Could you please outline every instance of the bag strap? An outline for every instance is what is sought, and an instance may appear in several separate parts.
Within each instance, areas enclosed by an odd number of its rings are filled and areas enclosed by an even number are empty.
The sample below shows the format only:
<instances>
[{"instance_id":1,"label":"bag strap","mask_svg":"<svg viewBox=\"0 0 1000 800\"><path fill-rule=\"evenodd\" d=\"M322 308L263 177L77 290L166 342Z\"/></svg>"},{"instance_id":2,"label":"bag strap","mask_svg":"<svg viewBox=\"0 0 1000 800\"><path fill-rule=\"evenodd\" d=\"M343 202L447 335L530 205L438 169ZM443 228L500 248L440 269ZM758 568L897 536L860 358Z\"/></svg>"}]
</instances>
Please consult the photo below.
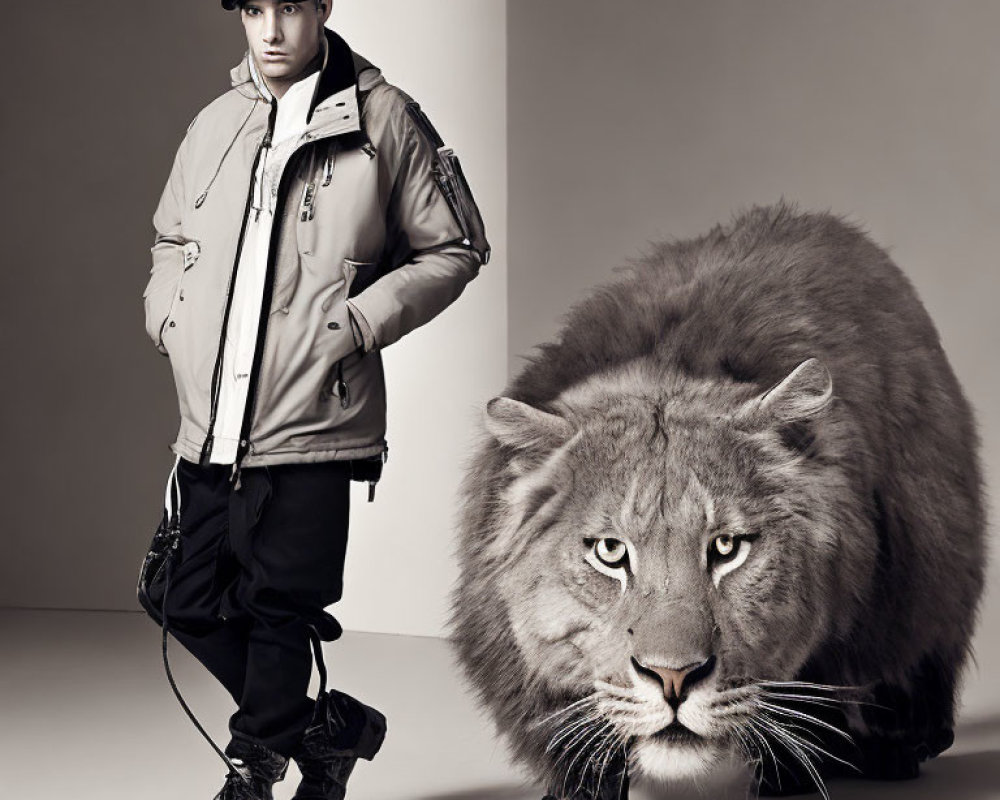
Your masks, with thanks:
<instances>
[{"instance_id":1,"label":"bag strap","mask_svg":"<svg viewBox=\"0 0 1000 800\"><path fill-rule=\"evenodd\" d=\"M162 620L162 656L165 672L170 686L181 707L199 732L205 739L220 758L225 762L231 773L237 774L246 785L250 785L249 779L245 776L205 730L183 697L176 683L169 664L168 651L168 637L169 627L167 611L167 604L172 574L173 563L177 550L176 545L167 553L163 567L165 576L161 614ZM180 529L181 495L177 471L180 460L179 454L168 478L165 494L164 507L168 527L179 539ZM176 507L174 503L174 493L176 493Z\"/></svg>"},{"instance_id":2,"label":"bag strap","mask_svg":"<svg viewBox=\"0 0 1000 800\"><path fill-rule=\"evenodd\" d=\"M178 467L181 457L177 455L173 466L169 474L165 490L164 499L164 509L168 526L172 526L176 523L179 528L179 519L181 507L181 497L179 483L177 476ZM174 504L174 496L176 493L176 510Z\"/></svg>"},{"instance_id":3,"label":"bag strap","mask_svg":"<svg viewBox=\"0 0 1000 800\"><path fill-rule=\"evenodd\" d=\"M326 692L327 682L327 672L323 655L321 639L315 626L310 625L309 628L310 639L319 676L320 681L319 692L320 696Z\"/></svg>"}]
</instances>

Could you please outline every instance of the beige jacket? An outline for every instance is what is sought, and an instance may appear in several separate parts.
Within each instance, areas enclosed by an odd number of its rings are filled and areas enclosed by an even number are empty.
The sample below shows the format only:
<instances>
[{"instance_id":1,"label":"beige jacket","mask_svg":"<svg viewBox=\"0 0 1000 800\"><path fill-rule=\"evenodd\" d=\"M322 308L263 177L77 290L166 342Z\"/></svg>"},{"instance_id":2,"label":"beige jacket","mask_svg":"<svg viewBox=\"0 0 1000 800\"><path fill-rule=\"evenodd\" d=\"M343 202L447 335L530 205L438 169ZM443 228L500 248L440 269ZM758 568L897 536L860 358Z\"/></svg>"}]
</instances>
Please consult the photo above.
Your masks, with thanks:
<instances>
[{"instance_id":1,"label":"beige jacket","mask_svg":"<svg viewBox=\"0 0 1000 800\"><path fill-rule=\"evenodd\" d=\"M386 396L380 350L434 317L457 298L490 255L481 220L457 161L410 97L385 81L378 69L352 52L340 37L327 30L328 53L313 101L314 111L279 180L262 316L237 464L244 466L378 456L385 451ZM198 113L179 149L153 221L156 230L151 276L144 293L147 332L160 351L170 357L182 421L172 451L188 460L208 463L217 411L223 338L246 219L255 203L251 178L273 122L273 104L257 89L245 59L232 72L232 89Z\"/></svg>"}]
</instances>

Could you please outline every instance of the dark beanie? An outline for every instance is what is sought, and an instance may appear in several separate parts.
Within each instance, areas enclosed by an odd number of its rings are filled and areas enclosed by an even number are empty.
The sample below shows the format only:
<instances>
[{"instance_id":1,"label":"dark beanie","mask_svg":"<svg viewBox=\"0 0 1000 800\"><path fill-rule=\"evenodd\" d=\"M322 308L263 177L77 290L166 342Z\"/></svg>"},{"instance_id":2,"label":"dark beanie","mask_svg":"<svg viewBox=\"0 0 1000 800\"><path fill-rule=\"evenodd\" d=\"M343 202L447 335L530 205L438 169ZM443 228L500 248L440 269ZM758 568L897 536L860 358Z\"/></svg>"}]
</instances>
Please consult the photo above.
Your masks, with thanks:
<instances>
[{"instance_id":1,"label":"dark beanie","mask_svg":"<svg viewBox=\"0 0 1000 800\"><path fill-rule=\"evenodd\" d=\"M224 9L229 10L234 10L239 5L239 0L221 0L221 4ZM303 0L291 0L294 2L303 2Z\"/></svg>"}]
</instances>

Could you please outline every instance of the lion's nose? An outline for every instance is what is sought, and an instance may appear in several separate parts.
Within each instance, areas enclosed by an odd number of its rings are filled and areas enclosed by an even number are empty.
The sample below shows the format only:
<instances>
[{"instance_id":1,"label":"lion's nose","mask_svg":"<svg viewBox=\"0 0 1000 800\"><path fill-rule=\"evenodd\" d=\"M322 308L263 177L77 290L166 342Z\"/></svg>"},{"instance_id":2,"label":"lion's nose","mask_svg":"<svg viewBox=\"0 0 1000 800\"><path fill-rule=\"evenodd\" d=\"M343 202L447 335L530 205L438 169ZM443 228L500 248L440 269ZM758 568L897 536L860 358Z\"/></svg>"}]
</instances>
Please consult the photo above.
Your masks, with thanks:
<instances>
[{"instance_id":1,"label":"lion's nose","mask_svg":"<svg viewBox=\"0 0 1000 800\"><path fill-rule=\"evenodd\" d=\"M676 709L686 696L690 688L711 674L715 665L715 655L701 661L696 661L680 667L668 666L657 664L644 664L634 657L632 659L633 665L638 673L659 681L662 686L664 697L670 706Z\"/></svg>"}]
</instances>

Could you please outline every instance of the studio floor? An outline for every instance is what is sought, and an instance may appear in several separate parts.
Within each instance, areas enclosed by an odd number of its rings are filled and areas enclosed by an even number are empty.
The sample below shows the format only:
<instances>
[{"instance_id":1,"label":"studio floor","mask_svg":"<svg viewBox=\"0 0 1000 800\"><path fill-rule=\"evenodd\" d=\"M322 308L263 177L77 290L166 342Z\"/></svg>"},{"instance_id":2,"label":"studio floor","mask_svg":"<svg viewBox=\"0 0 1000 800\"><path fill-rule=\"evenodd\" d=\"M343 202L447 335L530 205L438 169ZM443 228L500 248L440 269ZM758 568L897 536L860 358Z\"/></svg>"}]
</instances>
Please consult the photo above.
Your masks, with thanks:
<instances>
[{"instance_id":1,"label":"studio floor","mask_svg":"<svg viewBox=\"0 0 1000 800\"><path fill-rule=\"evenodd\" d=\"M157 628L139 613L0 610L0 797L15 800L210 800L221 785L224 768L180 710L163 675ZM390 729L383 749L374 763L361 762L352 778L350 797L356 800L539 800L542 792L508 764L504 750L463 685L446 642L438 639L347 632L341 640L325 648L334 684L386 712ZM926 766L920 780L894 785L841 780L829 786L832 800L915 800L1000 800L1000 692L991 691L988 675L970 682L954 748ZM186 698L211 733L224 743L231 700L176 643L172 643L172 666ZM633 800L744 799L746 787L733 785L655 794L638 787ZM298 777L291 767L287 779L276 787L275 800L288 800Z\"/></svg>"}]
</instances>

